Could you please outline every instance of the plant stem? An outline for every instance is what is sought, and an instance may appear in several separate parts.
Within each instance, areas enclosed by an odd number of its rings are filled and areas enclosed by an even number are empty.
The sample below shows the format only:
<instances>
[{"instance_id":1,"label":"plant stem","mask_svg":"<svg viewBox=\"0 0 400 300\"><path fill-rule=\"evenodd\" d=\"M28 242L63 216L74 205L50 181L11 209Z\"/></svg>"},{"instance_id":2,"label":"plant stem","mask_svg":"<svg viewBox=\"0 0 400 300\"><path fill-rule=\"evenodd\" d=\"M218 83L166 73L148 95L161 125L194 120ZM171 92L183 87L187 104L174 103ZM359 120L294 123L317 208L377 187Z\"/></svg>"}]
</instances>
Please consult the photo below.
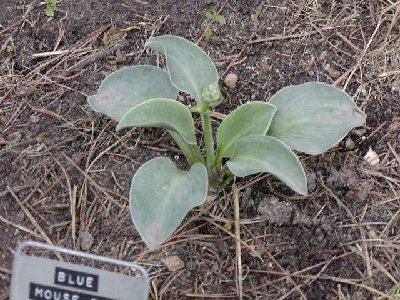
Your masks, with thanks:
<instances>
[{"instance_id":1,"label":"plant stem","mask_svg":"<svg viewBox=\"0 0 400 300\"><path fill-rule=\"evenodd\" d=\"M212 127L210 113L208 109L206 111L201 113L201 118L202 126L204 137L204 141L206 152L206 163L207 169L210 175L212 173L212 169L214 165L215 156L214 149L214 142L212 132Z\"/></svg>"},{"instance_id":2,"label":"plant stem","mask_svg":"<svg viewBox=\"0 0 400 300\"><path fill-rule=\"evenodd\" d=\"M219 174L221 180L219 180L219 186L221 189L225 189L226 186L231 183L234 178L234 174L231 172L227 166L228 165L224 165L220 171Z\"/></svg>"},{"instance_id":3,"label":"plant stem","mask_svg":"<svg viewBox=\"0 0 400 300\"><path fill-rule=\"evenodd\" d=\"M217 150L217 155L216 153L215 163L214 163L217 168L220 168L222 164L222 158L221 153L218 153L218 148Z\"/></svg>"},{"instance_id":4,"label":"plant stem","mask_svg":"<svg viewBox=\"0 0 400 300\"><path fill-rule=\"evenodd\" d=\"M182 152L188 160L190 165L192 165L195 163L199 162L203 164L205 164L205 162L200 150L197 144L192 145L187 143L182 137L179 133L169 130L168 131L169 133L181 150Z\"/></svg>"}]
</instances>

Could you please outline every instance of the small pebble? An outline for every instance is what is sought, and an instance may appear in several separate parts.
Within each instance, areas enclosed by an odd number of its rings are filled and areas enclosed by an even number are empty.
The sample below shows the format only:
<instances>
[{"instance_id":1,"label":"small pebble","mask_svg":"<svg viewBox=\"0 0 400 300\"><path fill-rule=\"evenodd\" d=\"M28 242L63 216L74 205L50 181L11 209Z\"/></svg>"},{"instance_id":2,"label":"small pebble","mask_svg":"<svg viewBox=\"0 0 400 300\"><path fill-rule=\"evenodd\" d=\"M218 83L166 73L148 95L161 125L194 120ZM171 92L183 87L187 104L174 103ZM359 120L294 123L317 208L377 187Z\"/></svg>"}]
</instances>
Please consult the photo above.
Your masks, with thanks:
<instances>
[{"instance_id":1,"label":"small pebble","mask_svg":"<svg viewBox=\"0 0 400 300\"><path fill-rule=\"evenodd\" d=\"M225 84L228 88L233 89L235 88L238 80L238 76L237 75L233 73L230 73L225 77L224 82Z\"/></svg>"},{"instance_id":2,"label":"small pebble","mask_svg":"<svg viewBox=\"0 0 400 300\"><path fill-rule=\"evenodd\" d=\"M81 250L85 251L89 251L92 247L94 242L94 239L90 232L86 231L82 231L79 236Z\"/></svg>"},{"instance_id":3,"label":"small pebble","mask_svg":"<svg viewBox=\"0 0 400 300\"><path fill-rule=\"evenodd\" d=\"M168 271L173 272L184 268L185 266L184 262L177 256L168 256L170 257L166 257L160 261L162 261L162 262L168 270Z\"/></svg>"},{"instance_id":4,"label":"small pebble","mask_svg":"<svg viewBox=\"0 0 400 300\"><path fill-rule=\"evenodd\" d=\"M375 166L379 164L379 157L377 153L370 148L369 149L369 150L363 158L372 166Z\"/></svg>"}]
</instances>

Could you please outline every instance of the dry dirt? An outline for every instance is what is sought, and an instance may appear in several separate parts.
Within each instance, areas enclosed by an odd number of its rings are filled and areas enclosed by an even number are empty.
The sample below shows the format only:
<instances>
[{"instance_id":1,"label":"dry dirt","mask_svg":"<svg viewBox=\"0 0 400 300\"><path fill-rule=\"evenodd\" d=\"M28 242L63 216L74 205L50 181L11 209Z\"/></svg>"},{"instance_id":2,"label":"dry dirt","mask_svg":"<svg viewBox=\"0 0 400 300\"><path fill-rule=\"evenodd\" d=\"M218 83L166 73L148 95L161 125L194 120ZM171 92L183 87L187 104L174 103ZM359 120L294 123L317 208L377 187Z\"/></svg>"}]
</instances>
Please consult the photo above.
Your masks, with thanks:
<instances>
[{"instance_id":1,"label":"dry dirt","mask_svg":"<svg viewBox=\"0 0 400 300\"><path fill-rule=\"evenodd\" d=\"M8 299L13 252L22 240L35 240L140 263L148 269L151 279L151 299L236 298L243 292L243 299L400 299L400 294L400 49L400 2L395 0L279 1L227 1L193 0L188 1L90 0L84 1L60 0L54 18L45 17L43 2L0 0L0 238L0 299ZM148 252L130 221L127 198L131 176L142 163L153 157L162 155L172 157L180 154L173 143L161 130L135 129L116 134L114 122L90 110L86 102L87 95L92 95L105 75L126 65L156 64L156 57L142 47L148 37L163 34L179 35L199 43L215 61L222 79L231 71L240 77L235 89L228 89L221 83L226 101L217 111L227 113L242 103L254 100L265 100L284 86L310 81L327 82L345 90L368 115L365 126L353 130L346 139L325 154L313 157L301 155L309 178L310 196L300 198L272 177L261 175L239 181L242 251L237 254L233 222L232 192L228 187L207 210L200 208L190 213L177 233L157 251ZM214 10L226 17L227 25L206 24L205 11ZM178 256L185 264L180 270L169 271L162 262L170 256ZM373 167L362 159L370 147L379 155L380 163ZM213 36L207 41L204 34L206 26L213 28ZM40 57L38 53L59 51ZM178 160L184 166L184 161L181 155ZM239 279L237 269L244 274Z\"/></svg>"}]
</instances>

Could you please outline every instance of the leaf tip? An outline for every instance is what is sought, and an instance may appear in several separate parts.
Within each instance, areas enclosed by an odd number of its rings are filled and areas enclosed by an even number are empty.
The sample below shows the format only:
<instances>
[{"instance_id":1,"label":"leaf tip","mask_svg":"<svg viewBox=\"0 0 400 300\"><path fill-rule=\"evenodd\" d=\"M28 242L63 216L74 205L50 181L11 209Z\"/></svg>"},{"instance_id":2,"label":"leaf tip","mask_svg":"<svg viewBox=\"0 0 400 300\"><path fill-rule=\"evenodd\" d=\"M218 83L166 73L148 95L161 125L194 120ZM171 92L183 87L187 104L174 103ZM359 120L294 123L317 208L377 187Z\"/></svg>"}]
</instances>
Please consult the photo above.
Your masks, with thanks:
<instances>
[{"instance_id":1,"label":"leaf tip","mask_svg":"<svg viewBox=\"0 0 400 300\"><path fill-rule=\"evenodd\" d=\"M309 195L307 185L306 183L305 186L300 188L297 192L301 195L303 196L307 196Z\"/></svg>"},{"instance_id":2,"label":"leaf tip","mask_svg":"<svg viewBox=\"0 0 400 300\"><path fill-rule=\"evenodd\" d=\"M303 196L307 196L309 195L308 190L308 183L307 176L305 170L300 161L301 160L298 160L300 164L302 171L303 175L303 179L301 183L296 191L297 192L301 195Z\"/></svg>"},{"instance_id":3,"label":"leaf tip","mask_svg":"<svg viewBox=\"0 0 400 300\"><path fill-rule=\"evenodd\" d=\"M355 126L360 126L364 124L366 120L367 115L361 109L357 107L355 107L353 111L353 115L357 120L357 125Z\"/></svg>"},{"instance_id":4,"label":"leaf tip","mask_svg":"<svg viewBox=\"0 0 400 300\"><path fill-rule=\"evenodd\" d=\"M122 122L118 123L117 127L116 128L117 133L118 132L124 128L123 124L122 126L121 123Z\"/></svg>"},{"instance_id":5,"label":"leaf tip","mask_svg":"<svg viewBox=\"0 0 400 300\"><path fill-rule=\"evenodd\" d=\"M93 94L95 95L91 95L87 97L87 101L90 107L95 111L97 111L97 104L96 106L97 102L97 94Z\"/></svg>"},{"instance_id":6,"label":"leaf tip","mask_svg":"<svg viewBox=\"0 0 400 300\"><path fill-rule=\"evenodd\" d=\"M302 176L295 182L294 181L292 185L289 185L286 183L292 190L299 194L303 196L307 196L309 195L308 190L307 176L305 172L304 168L301 164L300 160L297 162L299 162L301 169Z\"/></svg>"},{"instance_id":7,"label":"leaf tip","mask_svg":"<svg viewBox=\"0 0 400 300\"><path fill-rule=\"evenodd\" d=\"M142 238L145 244L150 251L153 251L159 248L162 243L158 243L154 241L151 241L143 239L143 236Z\"/></svg>"}]
</instances>

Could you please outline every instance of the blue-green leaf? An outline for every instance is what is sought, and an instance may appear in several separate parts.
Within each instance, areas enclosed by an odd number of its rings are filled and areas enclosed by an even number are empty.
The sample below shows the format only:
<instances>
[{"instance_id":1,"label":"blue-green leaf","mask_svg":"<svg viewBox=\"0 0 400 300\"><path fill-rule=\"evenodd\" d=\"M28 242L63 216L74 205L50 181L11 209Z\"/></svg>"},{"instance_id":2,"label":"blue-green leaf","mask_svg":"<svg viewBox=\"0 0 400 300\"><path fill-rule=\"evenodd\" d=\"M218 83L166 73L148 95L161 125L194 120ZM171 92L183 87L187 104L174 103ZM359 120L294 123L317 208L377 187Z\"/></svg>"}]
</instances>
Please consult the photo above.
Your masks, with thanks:
<instances>
[{"instance_id":1,"label":"blue-green leaf","mask_svg":"<svg viewBox=\"0 0 400 300\"><path fill-rule=\"evenodd\" d=\"M171 235L178 227L188 212L193 208L203 203L207 196L208 184L207 170L203 164L199 163L194 164L189 171L184 171L178 170L174 164L169 158L160 157L151 160L140 167L135 174L132 180L129 199L130 205L130 211L135 227L146 244L151 250L155 249Z\"/></svg>"},{"instance_id":2,"label":"blue-green leaf","mask_svg":"<svg viewBox=\"0 0 400 300\"><path fill-rule=\"evenodd\" d=\"M88 97L88 101L93 110L103 113L112 118L118 121L131 109L147 100L155 98L165 98L174 99L178 96L178 91L172 84L167 73L162 69L152 66L136 66L132 67L126 67L112 73L103 80L96 94Z\"/></svg>"},{"instance_id":3,"label":"blue-green leaf","mask_svg":"<svg viewBox=\"0 0 400 300\"><path fill-rule=\"evenodd\" d=\"M227 116L225 117L217 131L217 142L218 146L217 153L217 158L232 156L235 144L242 137L255 134L266 134L276 110L276 106L259 101L253 102L247 103L238 107Z\"/></svg>"},{"instance_id":4,"label":"blue-green leaf","mask_svg":"<svg viewBox=\"0 0 400 300\"><path fill-rule=\"evenodd\" d=\"M261 172L268 172L275 176L299 194L307 195L307 181L305 172L298 158L290 149L287 145L273 137L261 135L251 135L240 139L236 144L232 158L226 164L235 176L243 177Z\"/></svg>"},{"instance_id":5,"label":"blue-green leaf","mask_svg":"<svg viewBox=\"0 0 400 300\"><path fill-rule=\"evenodd\" d=\"M196 140L194 132L194 126L192 116L190 110L183 104L174 100L168 99L151 99L134 107L124 115L117 126L117 130L129 127L159 127L174 131L180 134L187 143L192 144L196 144Z\"/></svg>"},{"instance_id":6,"label":"blue-green leaf","mask_svg":"<svg viewBox=\"0 0 400 300\"><path fill-rule=\"evenodd\" d=\"M285 87L279 91L271 98L269 102L278 108L267 134L275 137L287 144L290 148L310 154L319 154L324 152L336 144L353 128L362 125L365 121L366 116L356 105L348 94L330 85L316 82L311 82L300 85Z\"/></svg>"},{"instance_id":7,"label":"blue-green leaf","mask_svg":"<svg viewBox=\"0 0 400 300\"><path fill-rule=\"evenodd\" d=\"M201 103L205 102L202 92L208 90L210 86L215 86L218 82L218 74L215 66L206 53L199 47L195 44L181 37L170 35L165 35L151 38L146 43L146 47L152 49L165 55L167 67L171 80L175 87L194 96L197 102Z\"/></svg>"}]
</instances>

